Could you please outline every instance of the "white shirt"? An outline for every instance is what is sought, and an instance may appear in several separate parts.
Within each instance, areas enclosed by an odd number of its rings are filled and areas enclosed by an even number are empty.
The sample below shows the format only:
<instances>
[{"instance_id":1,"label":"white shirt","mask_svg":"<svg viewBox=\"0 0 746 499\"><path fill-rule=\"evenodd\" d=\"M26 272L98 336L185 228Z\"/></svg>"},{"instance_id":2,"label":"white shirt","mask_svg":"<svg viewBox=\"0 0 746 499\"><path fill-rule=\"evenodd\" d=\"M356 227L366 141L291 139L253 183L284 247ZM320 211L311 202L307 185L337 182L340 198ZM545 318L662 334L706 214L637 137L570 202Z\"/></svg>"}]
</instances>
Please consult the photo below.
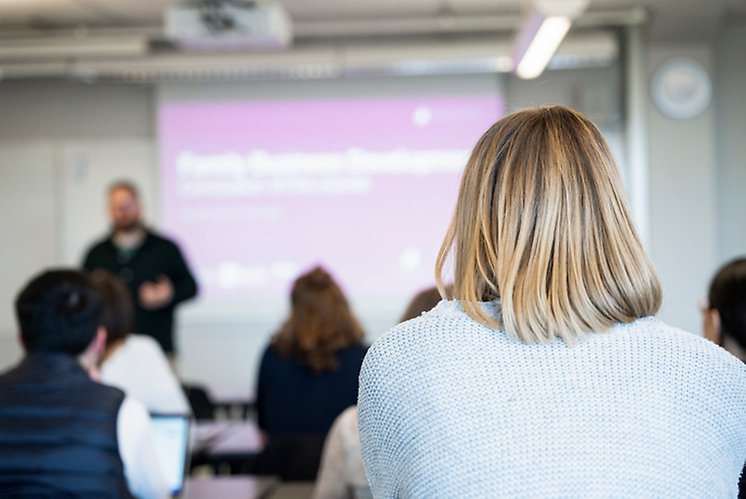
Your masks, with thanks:
<instances>
[{"instance_id":1,"label":"white shirt","mask_svg":"<svg viewBox=\"0 0 746 499\"><path fill-rule=\"evenodd\" d=\"M359 499L372 498L371 493L365 473L361 454L357 420L358 412L356 406L351 406L337 417L326 439L319 473L312 497L316 499Z\"/></svg>"},{"instance_id":2,"label":"white shirt","mask_svg":"<svg viewBox=\"0 0 746 499\"><path fill-rule=\"evenodd\" d=\"M125 476L131 493L136 497L143 499L150 499L170 497L170 493L159 463L157 459L153 441L150 419L145 407L139 402L126 396L119 410L117 420L117 436L119 451L124 467Z\"/></svg>"},{"instance_id":3,"label":"white shirt","mask_svg":"<svg viewBox=\"0 0 746 499\"><path fill-rule=\"evenodd\" d=\"M129 335L124 342L101 366L101 382L120 388L129 396L141 402L152 413L175 414L189 414L190 410L188 403L179 383L159 345L150 337L142 335Z\"/></svg>"}]
</instances>

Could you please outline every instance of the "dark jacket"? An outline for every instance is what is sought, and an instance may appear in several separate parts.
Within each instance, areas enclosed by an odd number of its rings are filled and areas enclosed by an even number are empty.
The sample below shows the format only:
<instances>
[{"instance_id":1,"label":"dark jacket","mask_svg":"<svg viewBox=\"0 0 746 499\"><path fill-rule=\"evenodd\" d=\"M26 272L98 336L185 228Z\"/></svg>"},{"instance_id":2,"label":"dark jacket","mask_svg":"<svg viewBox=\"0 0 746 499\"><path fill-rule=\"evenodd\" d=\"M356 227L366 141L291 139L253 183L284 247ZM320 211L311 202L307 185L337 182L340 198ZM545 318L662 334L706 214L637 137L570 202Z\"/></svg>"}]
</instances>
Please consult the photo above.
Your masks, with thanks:
<instances>
[{"instance_id":1,"label":"dark jacket","mask_svg":"<svg viewBox=\"0 0 746 499\"><path fill-rule=\"evenodd\" d=\"M0 497L96 497L117 498L130 497L117 442L117 416L125 395L121 390L93 382L74 357L65 354L37 353L26 356L19 365L0 376Z\"/></svg>"},{"instance_id":2,"label":"dark jacket","mask_svg":"<svg viewBox=\"0 0 746 499\"><path fill-rule=\"evenodd\" d=\"M179 249L175 243L152 232L148 231L142 245L129 255L120 252L113 242L110 236L91 247L84 258L83 267L89 271L99 268L106 270L118 276L130 291L135 309L135 332L153 337L167 354L174 352L173 331L175 306L180 303L197 295L197 285ZM160 274L170 278L174 288L173 302L162 309L148 310L139 305L138 290L143 283L156 280Z\"/></svg>"},{"instance_id":3,"label":"dark jacket","mask_svg":"<svg viewBox=\"0 0 746 499\"><path fill-rule=\"evenodd\" d=\"M326 435L336 417L349 406L357 403L358 379L361 365L367 351L367 345L354 345L343 349L337 353L338 366L336 370L320 373L315 373L299 360L285 357L280 354L271 346L264 352L259 371L256 403L259 426L272 437L302 434Z\"/></svg>"}]
</instances>

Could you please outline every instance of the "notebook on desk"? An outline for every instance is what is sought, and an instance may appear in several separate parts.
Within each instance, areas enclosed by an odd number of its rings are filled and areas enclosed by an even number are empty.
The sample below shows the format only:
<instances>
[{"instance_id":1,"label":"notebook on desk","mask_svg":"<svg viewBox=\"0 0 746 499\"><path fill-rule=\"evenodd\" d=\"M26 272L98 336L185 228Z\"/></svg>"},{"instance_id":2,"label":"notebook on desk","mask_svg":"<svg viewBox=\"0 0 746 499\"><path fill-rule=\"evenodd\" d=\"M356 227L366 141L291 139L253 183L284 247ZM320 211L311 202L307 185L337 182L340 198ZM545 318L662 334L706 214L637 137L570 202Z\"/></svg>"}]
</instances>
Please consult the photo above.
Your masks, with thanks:
<instances>
[{"instance_id":1,"label":"notebook on desk","mask_svg":"<svg viewBox=\"0 0 746 499\"><path fill-rule=\"evenodd\" d=\"M185 476L188 469L190 430L190 417L186 415L160 414L151 414L155 450L172 495L178 495L183 488Z\"/></svg>"}]
</instances>

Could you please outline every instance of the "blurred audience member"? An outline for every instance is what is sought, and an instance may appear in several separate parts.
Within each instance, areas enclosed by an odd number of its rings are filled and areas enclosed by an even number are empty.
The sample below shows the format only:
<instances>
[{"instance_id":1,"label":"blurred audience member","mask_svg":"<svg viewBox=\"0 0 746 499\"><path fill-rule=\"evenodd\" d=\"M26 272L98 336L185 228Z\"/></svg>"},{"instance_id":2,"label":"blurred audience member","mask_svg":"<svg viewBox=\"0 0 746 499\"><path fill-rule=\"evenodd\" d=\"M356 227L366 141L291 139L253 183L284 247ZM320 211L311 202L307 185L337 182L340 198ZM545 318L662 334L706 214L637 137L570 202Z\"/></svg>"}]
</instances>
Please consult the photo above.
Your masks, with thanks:
<instances>
[{"instance_id":1,"label":"blurred audience member","mask_svg":"<svg viewBox=\"0 0 746 499\"><path fill-rule=\"evenodd\" d=\"M126 181L118 181L109 188L109 213L112 225L110 234L89 249L84 258L83 267L87 270L104 269L118 276L127 287L131 295L134 306L135 331L153 337L168 355L173 355L175 351L173 334L175 306L197 295L197 285L178 246L174 242L159 235L145 226L142 219L142 207L136 185Z\"/></svg>"},{"instance_id":2,"label":"blurred audience member","mask_svg":"<svg viewBox=\"0 0 746 499\"><path fill-rule=\"evenodd\" d=\"M149 419L145 408L118 389L97 383L97 365L106 343L106 330L101 324L102 304L94 285L87 275L76 271L58 270L41 273L29 282L16 299L16 314L20 330L20 340L26 353L20 364L0 376L0 497L130 497L130 493L143 498L168 497L168 491L155 455Z\"/></svg>"},{"instance_id":3,"label":"blurred audience member","mask_svg":"<svg viewBox=\"0 0 746 499\"><path fill-rule=\"evenodd\" d=\"M358 413L356 405L348 408L336 419L327 437L325 442L318 476L312 498L317 499L363 499L372 498L362 460L357 420Z\"/></svg>"},{"instance_id":4,"label":"blurred audience member","mask_svg":"<svg viewBox=\"0 0 746 499\"><path fill-rule=\"evenodd\" d=\"M711 282L708 295L708 302L703 311L703 325L705 337L725 348L742 361L746 361L746 258L739 258L728 263L719 269Z\"/></svg>"},{"instance_id":5,"label":"blurred audience member","mask_svg":"<svg viewBox=\"0 0 746 499\"><path fill-rule=\"evenodd\" d=\"M324 438L336 417L349 406L356 403L359 371L367 349L363 342L364 332L340 288L329 273L318 267L297 278L291 293L291 314L274 337L262 357L258 378L257 403L258 424L268 438L268 446L255 473L278 473L286 479L315 479ZM289 459L300 459L297 465L291 467ZM301 461L299 454L306 454ZM303 470L288 469L295 467Z\"/></svg>"},{"instance_id":6,"label":"blurred audience member","mask_svg":"<svg viewBox=\"0 0 746 499\"><path fill-rule=\"evenodd\" d=\"M357 406L351 406L342 413L335 421L325 442L319 474L313 494L313 499L364 499L372 497L364 469L360 449L360 443L357 420ZM412 299L400 321L401 322L417 317L431 309L442 299L436 287L432 287L419 292Z\"/></svg>"},{"instance_id":7,"label":"blurred audience member","mask_svg":"<svg viewBox=\"0 0 746 499\"><path fill-rule=\"evenodd\" d=\"M107 340L101 366L101 380L105 383L122 389L126 394L143 403L151 413L172 414L189 414L189 405L177 379L158 343L149 336L134 334L130 334L133 324L133 308L128 290L115 276L106 271L98 269L91 274L95 284L103 301L102 322L107 331Z\"/></svg>"},{"instance_id":8,"label":"blurred audience member","mask_svg":"<svg viewBox=\"0 0 746 499\"><path fill-rule=\"evenodd\" d=\"M723 347L742 361L746 362L746 258L740 258L732 261L720 268L713 278L708 293L707 303L703 310L703 322L704 336L708 339ZM744 464L739 484L739 498L746 499L746 464Z\"/></svg>"},{"instance_id":9,"label":"blurred audience member","mask_svg":"<svg viewBox=\"0 0 746 499\"><path fill-rule=\"evenodd\" d=\"M412 299L400 320L399 323L418 317L423 313L429 311L441 301L441 297L440 293L436 287L431 287L418 292Z\"/></svg>"}]
</instances>

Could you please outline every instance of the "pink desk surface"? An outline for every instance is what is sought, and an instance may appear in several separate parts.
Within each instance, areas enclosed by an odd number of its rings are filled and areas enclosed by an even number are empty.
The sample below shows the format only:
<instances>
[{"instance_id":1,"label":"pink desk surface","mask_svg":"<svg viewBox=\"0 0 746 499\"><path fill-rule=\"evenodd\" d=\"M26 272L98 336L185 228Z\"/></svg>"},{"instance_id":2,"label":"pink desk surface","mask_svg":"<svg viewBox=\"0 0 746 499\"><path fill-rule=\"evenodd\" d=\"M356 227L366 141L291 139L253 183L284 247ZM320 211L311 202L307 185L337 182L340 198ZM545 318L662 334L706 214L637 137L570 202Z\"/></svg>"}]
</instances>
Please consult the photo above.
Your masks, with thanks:
<instances>
[{"instance_id":1,"label":"pink desk surface","mask_svg":"<svg viewBox=\"0 0 746 499\"><path fill-rule=\"evenodd\" d=\"M259 429L253 421L220 421L198 422L193 426L191 447L193 452L205 451L208 456L258 454L263 450L264 446Z\"/></svg>"},{"instance_id":2,"label":"pink desk surface","mask_svg":"<svg viewBox=\"0 0 746 499\"><path fill-rule=\"evenodd\" d=\"M267 490L275 483L274 479L270 478L243 476L227 477L221 477L202 479L191 479L186 482L185 487L180 497L183 499L212 499L216 498L225 499L257 499L265 495Z\"/></svg>"}]
</instances>

